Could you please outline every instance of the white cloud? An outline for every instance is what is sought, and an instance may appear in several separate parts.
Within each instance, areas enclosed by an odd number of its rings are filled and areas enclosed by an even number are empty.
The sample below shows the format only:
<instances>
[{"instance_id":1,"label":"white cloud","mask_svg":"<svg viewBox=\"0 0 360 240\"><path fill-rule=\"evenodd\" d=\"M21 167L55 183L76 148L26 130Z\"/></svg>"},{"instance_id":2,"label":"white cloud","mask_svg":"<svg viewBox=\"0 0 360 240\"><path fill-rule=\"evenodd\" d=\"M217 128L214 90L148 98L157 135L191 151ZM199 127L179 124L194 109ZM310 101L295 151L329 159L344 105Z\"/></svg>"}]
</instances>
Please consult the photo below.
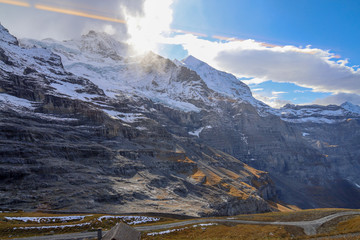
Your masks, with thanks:
<instances>
[{"instance_id":1,"label":"white cloud","mask_svg":"<svg viewBox=\"0 0 360 240\"><path fill-rule=\"evenodd\" d=\"M289 103L293 103L291 101L280 99L276 96L267 96L254 93L253 96L257 99L261 101L274 108L279 108Z\"/></svg>"},{"instance_id":2,"label":"white cloud","mask_svg":"<svg viewBox=\"0 0 360 240\"><path fill-rule=\"evenodd\" d=\"M355 93L360 92L360 71L346 65L348 60L333 60L335 55L326 50L308 47L302 48L291 46L271 46L251 39L242 41L223 41L215 42L199 38L189 34L187 35L180 35L170 39L167 39L167 43L182 44L184 48L192 55L199 59L208 63L218 69L232 73L240 77L247 77L252 79L244 82L249 83L259 83L270 80L277 82L291 82L303 87L307 87L312 88L316 91L340 93L338 92Z\"/></svg>"},{"instance_id":3,"label":"white cloud","mask_svg":"<svg viewBox=\"0 0 360 240\"><path fill-rule=\"evenodd\" d=\"M265 89L261 88L255 88L250 90L253 92L260 91L262 91Z\"/></svg>"},{"instance_id":4,"label":"white cloud","mask_svg":"<svg viewBox=\"0 0 360 240\"><path fill-rule=\"evenodd\" d=\"M272 91L272 94L277 96L277 95L286 93L288 92L280 91Z\"/></svg>"},{"instance_id":5,"label":"white cloud","mask_svg":"<svg viewBox=\"0 0 360 240\"><path fill-rule=\"evenodd\" d=\"M114 35L116 32L116 30L112 25L108 24L106 25L104 25L103 31L108 34L110 35Z\"/></svg>"},{"instance_id":6,"label":"white cloud","mask_svg":"<svg viewBox=\"0 0 360 240\"><path fill-rule=\"evenodd\" d=\"M294 90L294 93L305 93L306 91L310 91L308 90Z\"/></svg>"},{"instance_id":7,"label":"white cloud","mask_svg":"<svg viewBox=\"0 0 360 240\"><path fill-rule=\"evenodd\" d=\"M281 47L256 49L242 49L236 48L231 51L227 50L219 53L215 60L221 68L231 71L239 75L251 76L257 78L256 81L263 80L271 80L277 82L291 82L300 86L313 88L316 91L339 92L344 92L353 93L360 92L360 71L357 71L350 67L346 66L344 61L339 61L335 62L330 59L332 55L326 51L318 49L302 49L290 46Z\"/></svg>"}]
</instances>

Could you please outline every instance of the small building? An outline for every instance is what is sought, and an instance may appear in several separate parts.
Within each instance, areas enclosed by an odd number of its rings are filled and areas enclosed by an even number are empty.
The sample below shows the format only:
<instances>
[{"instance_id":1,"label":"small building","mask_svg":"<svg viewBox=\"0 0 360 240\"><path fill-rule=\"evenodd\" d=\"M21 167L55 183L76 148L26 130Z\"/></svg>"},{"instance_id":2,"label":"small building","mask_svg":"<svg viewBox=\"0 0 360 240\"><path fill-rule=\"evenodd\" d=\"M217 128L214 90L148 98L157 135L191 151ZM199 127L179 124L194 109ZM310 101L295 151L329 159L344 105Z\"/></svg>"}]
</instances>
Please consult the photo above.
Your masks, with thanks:
<instances>
[{"instance_id":1,"label":"small building","mask_svg":"<svg viewBox=\"0 0 360 240\"><path fill-rule=\"evenodd\" d=\"M141 233L133 228L121 222L117 224L112 228L103 236L102 240L140 240L141 238Z\"/></svg>"}]
</instances>

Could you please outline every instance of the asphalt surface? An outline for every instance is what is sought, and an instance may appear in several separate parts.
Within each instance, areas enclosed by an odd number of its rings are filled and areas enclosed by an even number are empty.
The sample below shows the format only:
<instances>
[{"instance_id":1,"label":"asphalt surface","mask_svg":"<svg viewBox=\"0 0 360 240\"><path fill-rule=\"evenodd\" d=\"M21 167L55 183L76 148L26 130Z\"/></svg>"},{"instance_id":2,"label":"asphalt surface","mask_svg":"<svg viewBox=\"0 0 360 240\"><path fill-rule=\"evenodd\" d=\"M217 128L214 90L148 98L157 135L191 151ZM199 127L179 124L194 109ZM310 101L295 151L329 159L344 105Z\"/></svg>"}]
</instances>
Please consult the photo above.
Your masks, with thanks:
<instances>
[{"instance_id":1,"label":"asphalt surface","mask_svg":"<svg viewBox=\"0 0 360 240\"><path fill-rule=\"evenodd\" d=\"M319 219L308 221L281 222L277 221L273 222L257 221L251 221L231 219L209 219L209 218L189 220L185 221L166 224L156 225L141 226L133 227L139 231L153 231L174 228L188 225L204 223L233 223L244 224L267 225L280 225L295 226L303 228L306 235L313 235L317 233L317 228L323 224L329 221L338 217L350 215L360 215L360 212L350 211L345 212L341 212L330 215ZM82 233L77 233L57 235L43 236L24 238L19 238L15 240L64 240L87 239L92 239L97 238L97 232L84 232ZM107 232L103 232L104 235Z\"/></svg>"}]
</instances>

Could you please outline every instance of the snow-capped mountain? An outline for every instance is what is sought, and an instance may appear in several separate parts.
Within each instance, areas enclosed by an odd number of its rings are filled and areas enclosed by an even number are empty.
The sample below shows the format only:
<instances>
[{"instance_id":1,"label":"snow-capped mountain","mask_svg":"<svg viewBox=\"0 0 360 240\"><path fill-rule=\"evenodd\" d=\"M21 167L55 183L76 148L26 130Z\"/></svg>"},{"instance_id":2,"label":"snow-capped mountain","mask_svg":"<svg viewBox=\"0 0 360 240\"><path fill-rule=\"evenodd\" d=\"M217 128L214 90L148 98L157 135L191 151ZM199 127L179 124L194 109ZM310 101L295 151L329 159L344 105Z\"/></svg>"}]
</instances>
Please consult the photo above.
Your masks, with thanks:
<instances>
[{"instance_id":1,"label":"snow-capped mountain","mask_svg":"<svg viewBox=\"0 0 360 240\"><path fill-rule=\"evenodd\" d=\"M228 73L217 70L210 66L206 63L201 61L190 55L182 61L183 65L192 70L198 73L198 74L205 82L208 87L213 90L227 97L238 99L252 103L255 101L250 90L248 86L239 80L233 75Z\"/></svg>"},{"instance_id":2,"label":"snow-capped mountain","mask_svg":"<svg viewBox=\"0 0 360 240\"><path fill-rule=\"evenodd\" d=\"M31 49L34 45L38 49L45 48L60 56L65 69L75 75L89 79L103 90L107 97L115 99L119 97L130 97L135 96L149 99L156 103L160 103L172 108L188 112L193 111L198 112L214 105L217 100L230 99L238 103L245 102L251 104L261 116L275 115L280 116L282 120L297 123L309 122L332 123L343 121L357 113L346 108L331 106L326 107L314 105L310 106L299 106L287 105L280 109L274 109L254 98L248 86L231 74L217 70L192 56L189 56L181 62L177 60L173 62L151 53L143 56L132 56L131 47L124 43L120 43L111 36L105 33L98 33L91 31L77 39L59 42L48 38L42 41L27 39L20 40L21 46ZM70 95L83 100L99 97L86 95L82 97L75 91L78 87L67 84L60 85L55 83L53 85L60 93Z\"/></svg>"},{"instance_id":3,"label":"snow-capped mountain","mask_svg":"<svg viewBox=\"0 0 360 240\"><path fill-rule=\"evenodd\" d=\"M350 118L360 118L360 107L349 103L345 103L340 106L332 105L327 106L315 105L298 105L288 104L279 109L274 109L254 98L248 86L239 80L234 75L217 70L210 66L206 63L199 60L192 56L189 56L180 62L176 62L176 64L188 67L188 68L197 72L209 88L223 96L235 100L243 101L253 105L261 116L268 116L269 113L280 117L282 120L293 123L321 123L330 124L345 121Z\"/></svg>"},{"instance_id":4,"label":"snow-capped mountain","mask_svg":"<svg viewBox=\"0 0 360 240\"><path fill-rule=\"evenodd\" d=\"M90 32L78 39L60 42L52 39L46 39L42 41L27 39L20 40L21 46L28 48L35 46L48 49L60 56L67 71L79 76L89 79L103 90L108 97L125 96L134 95L150 99L155 102L161 103L173 108L188 111L199 111L206 106L211 106L219 99L228 98L238 102L246 102L256 107L258 113L264 116L274 112L270 107L253 97L248 86L240 81L234 75L219 71L192 56L188 57L181 62L172 62L152 53L142 56L132 56L130 47L125 44L118 42L111 36L105 33ZM199 101L197 105L194 100Z\"/></svg>"},{"instance_id":5,"label":"snow-capped mountain","mask_svg":"<svg viewBox=\"0 0 360 240\"><path fill-rule=\"evenodd\" d=\"M321 123L330 124L342 122L352 118L360 118L359 112L360 107L349 103L345 103L340 106L334 105L323 106L319 105L296 105L288 104L283 107L279 109L278 115L280 116L282 120L294 123Z\"/></svg>"},{"instance_id":6,"label":"snow-capped mountain","mask_svg":"<svg viewBox=\"0 0 360 240\"><path fill-rule=\"evenodd\" d=\"M11 81L3 82L2 88L6 90L7 93L24 96L28 100L36 102L36 101L41 100L36 98L34 93L37 91L42 91L42 94L49 93L59 96L70 96L76 99L86 100L91 98L94 96L100 96L105 94L99 88L90 81L84 78L79 77L65 71L60 57L49 50L42 48L20 48L18 45L18 41L8 33L6 29L0 26L0 30L2 37L0 44L0 52L2 61L0 61L0 68L3 70L0 74L3 79L11 78L11 76L15 74L22 77L28 78L26 86L20 86L14 90ZM12 91L17 91L16 94Z\"/></svg>"},{"instance_id":7,"label":"snow-capped mountain","mask_svg":"<svg viewBox=\"0 0 360 240\"><path fill-rule=\"evenodd\" d=\"M341 104L341 107L346 110L350 112L355 114L359 114L360 116L360 107L359 105L355 105L349 102L344 102L346 103Z\"/></svg>"},{"instance_id":8,"label":"snow-capped mountain","mask_svg":"<svg viewBox=\"0 0 360 240\"><path fill-rule=\"evenodd\" d=\"M74 74L89 79L103 90L108 97L116 99L118 97L138 96L144 98L167 105L167 106L186 111L200 111L200 108L192 103L195 99L202 102L208 102L208 95L211 94L202 80L199 76L183 67L179 67L169 60L163 58L152 53L141 56L133 57L129 55L129 46L118 42L109 35L102 33L96 33L91 31L86 35L84 35L79 39L68 41L60 42L53 40L38 41L27 39L21 41L21 45L25 47L30 47L34 46L47 48L62 57L65 70ZM178 79L184 79L184 81L178 81Z\"/></svg>"},{"instance_id":9,"label":"snow-capped mountain","mask_svg":"<svg viewBox=\"0 0 360 240\"><path fill-rule=\"evenodd\" d=\"M91 32L76 39L67 41L25 39L18 41L1 26L0 31L0 131L5 162L0 164L1 169L7 173L5 190L15 184L25 184L20 192L15 192L15 201L25 205L42 202L58 208L71 205L106 210L124 210L121 206L134 211L139 207L175 212L173 202L182 203L182 213L199 215L214 214L230 214L270 210L265 200L280 198L284 201L304 207L334 206L341 207L360 206L349 196L359 194L356 186L360 184L359 107L348 103L338 106L303 106L287 105L280 109L273 109L252 96L250 89L233 75L218 70L191 56L181 61L171 61L153 53L134 57L129 46L104 33ZM42 199L42 195L32 196L32 187L44 190L51 199ZM65 186L62 196L73 200L65 201L57 198L58 181ZM47 185L40 185L43 172L49 180ZM339 197L339 189L346 189L348 198ZM266 172L273 176L279 195L277 196L272 182ZM11 205L13 196L3 203ZM24 163L20 169L18 163ZM29 201L24 203L18 199Z\"/></svg>"},{"instance_id":10,"label":"snow-capped mountain","mask_svg":"<svg viewBox=\"0 0 360 240\"><path fill-rule=\"evenodd\" d=\"M254 98L249 87L233 75L216 69L210 66L206 63L190 55L179 63L184 66L196 72L205 82L208 87L219 94L223 99L223 97L231 99L239 103L246 102L254 106L259 114L262 116L268 116L268 114L276 114L276 110L273 109L264 103Z\"/></svg>"}]
</instances>

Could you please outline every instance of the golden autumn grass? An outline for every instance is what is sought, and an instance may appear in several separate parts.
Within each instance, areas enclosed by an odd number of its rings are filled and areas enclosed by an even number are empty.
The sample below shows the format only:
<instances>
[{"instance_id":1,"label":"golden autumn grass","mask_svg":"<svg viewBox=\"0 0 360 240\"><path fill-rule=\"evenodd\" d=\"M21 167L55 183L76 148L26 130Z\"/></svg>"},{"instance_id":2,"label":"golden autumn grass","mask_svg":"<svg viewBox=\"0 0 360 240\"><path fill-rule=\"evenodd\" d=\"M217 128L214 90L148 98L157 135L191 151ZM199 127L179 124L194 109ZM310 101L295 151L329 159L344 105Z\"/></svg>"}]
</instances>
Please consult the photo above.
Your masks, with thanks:
<instances>
[{"instance_id":1,"label":"golden autumn grass","mask_svg":"<svg viewBox=\"0 0 360 240\"><path fill-rule=\"evenodd\" d=\"M236 219L246 220L263 221L306 221L318 219L338 212L349 211L354 211L349 209L323 208L325 209L313 209L296 211L278 212L273 212L258 214L250 214L240 215L236 216Z\"/></svg>"},{"instance_id":2,"label":"golden autumn grass","mask_svg":"<svg viewBox=\"0 0 360 240\"><path fill-rule=\"evenodd\" d=\"M348 235L350 236L335 238L338 239L360 239L360 216L346 216L330 221L322 226L320 227L318 236L340 235ZM359 235L354 238L354 237L350 235L355 233L359 233Z\"/></svg>"},{"instance_id":3,"label":"golden autumn grass","mask_svg":"<svg viewBox=\"0 0 360 240\"><path fill-rule=\"evenodd\" d=\"M176 228L183 230L160 235L148 236L146 232L142 234L142 239L200 239L277 239L312 239L306 236L301 228L285 226L259 225L233 224L227 223L208 226L196 226L190 225ZM100 227L105 230L110 228L115 225L118 220L104 220L100 222L95 220L103 214L92 214L86 217L82 221L75 220L64 223L59 222L44 224L5 220L4 216L11 217L48 217L59 216L84 215L82 214L53 214L38 212L5 212L0 214L0 239L5 239L13 237L25 237L38 235L59 234L86 231L93 231ZM231 217L233 219L269 221L304 221L317 219L338 212L348 211L348 209L317 209L313 210L305 210L289 212L276 212L257 214L240 215ZM360 216L348 216L335 219L325 224L319 228L320 232L316 237L322 237L326 240L328 236L334 236L344 234L360 233ZM35 229L23 231L19 229L14 231L14 227L38 226L51 225L63 225L84 223L85 222L93 222L88 226L59 229L45 229L39 230ZM163 218L158 222L148 223L142 225L155 225L174 222L181 222L181 220L170 218ZM348 236L345 238L340 236L332 239L359 239L359 237ZM229 218L227 217L215 217L218 218Z\"/></svg>"},{"instance_id":4,"label":"golden autumn grass","mask_svg":"<svg viewBox=\"0 0 360 240\"><path fill-rule=\"evenodd\" d=\"M147 240L160 240L171 239L175 240L186 239L209 240L232 239L246 240L265 239L290 239L296 236L302 236L303 234L302 229L294 227L279 226L263 225L228 225L220 224L213 226L203 226L194 227L190 226L186 229L179 231L173 232L168 234L160 235L150 236L145 233L142 234L142 239Z\"/></svg>"},{"instance_id":5,"label":"golden autumn grass","mask_svg":"<svg viewBox=\"0 0 360 240\"><path fill-rule=\"evenodd\" d=\"M227 224L220 224L213 226L194 227L191 225L184 227L177 228L182 230L160 235L150 236L145 233L142 234L142 239L151 240L172 239L176 240L185 239L207 239L211 240L220 239L296 239L311 239L315 237L324 237L323 240L332 239L347 239L351 240L356 239L360 239L360 236L350 236L334 238L328 236L335 236L350 233L360 233L360 216L358 217L348 216L350 217L338 218L333 220L334 227L325 226L323 230L324 232L315 236L306 236L301 228L297 227L283 226L261 225ZM304 210L292 212L275 212L262 214L240 215L231 217L235 219L271 221L305 221L317 219L339 212L348 211L348 209L316 209L314 210Z\"/></svg>"}]
</instances>

